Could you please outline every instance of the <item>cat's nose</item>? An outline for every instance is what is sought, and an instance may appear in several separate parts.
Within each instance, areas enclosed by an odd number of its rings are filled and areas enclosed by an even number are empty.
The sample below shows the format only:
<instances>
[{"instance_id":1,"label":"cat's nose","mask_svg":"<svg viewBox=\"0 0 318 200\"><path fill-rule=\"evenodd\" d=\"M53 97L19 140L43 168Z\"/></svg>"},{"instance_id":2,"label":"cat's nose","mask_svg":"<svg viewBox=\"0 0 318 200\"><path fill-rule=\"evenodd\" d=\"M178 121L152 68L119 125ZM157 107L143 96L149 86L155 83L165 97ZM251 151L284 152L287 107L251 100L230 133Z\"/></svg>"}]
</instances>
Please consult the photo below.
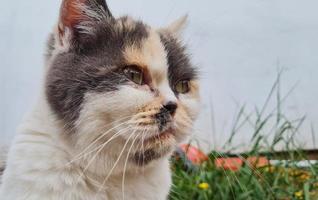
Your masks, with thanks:
<instances>
[{"instance_id":1,"label":"cat's nose","mask_svg":"<svg viewBox=\"0 0 318 200\"><path fill-rule=\"evenodd\" d=\"M162 106L171 114L169 115L174 116L175 113L178 106L176 102L170 101L168 102L164 105Z\"/></svg>"}]
</instances>

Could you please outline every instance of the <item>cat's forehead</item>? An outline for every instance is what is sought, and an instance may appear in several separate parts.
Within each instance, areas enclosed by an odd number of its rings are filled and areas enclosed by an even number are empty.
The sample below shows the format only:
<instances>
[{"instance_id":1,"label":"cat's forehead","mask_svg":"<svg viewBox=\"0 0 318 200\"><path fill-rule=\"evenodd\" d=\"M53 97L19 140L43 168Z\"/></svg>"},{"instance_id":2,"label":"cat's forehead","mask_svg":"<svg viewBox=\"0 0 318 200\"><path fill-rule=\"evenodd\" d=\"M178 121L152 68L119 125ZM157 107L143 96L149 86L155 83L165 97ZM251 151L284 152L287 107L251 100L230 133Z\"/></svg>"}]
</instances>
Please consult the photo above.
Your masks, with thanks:
<instances>
[{"instance_id":1,"label":"cat's forehead","mask_svg":"<svg viewBox=\"0 0 318 200\"><path fill-rule=\"evenodd\" d=\"M112 55L116 54L120 56L119 65L136 65L145 69L145 71L149 72L153 80L158 84L163 81L167 81L168 79L169 67L173 67L177 69L181 67L187 71L186 69L192 69L184 48L173 35L158 29L152 27L142 22L127 16L116 19L116 23L110 26L109 24L100 25L100 28L95 29L100 31L94 34L98 36L95 42L98 43L92 46L98 46L99 43L104 45L100 48L103 52L106 48L105 54ZM173 62L173 60L185 61L182 63Z\"/></svg>"},{"instance_id":2,"label":"cat's forehead","mask_svg":"<svg viewBox=\"0 0 318 200\"><path fill-rule=\"evenodd\" d=\"M164 80L167 80L168 68L169 67L167 57L168 54L162 41L159 32L151 28L146 29L148 32L147 37L141 40L139 45L135 45L133 44L125 47L123 51L123 55L125 60L130 64L137 65L143 68L150 73L153 80L158 84Z\"/></svg>"}]
</instances>

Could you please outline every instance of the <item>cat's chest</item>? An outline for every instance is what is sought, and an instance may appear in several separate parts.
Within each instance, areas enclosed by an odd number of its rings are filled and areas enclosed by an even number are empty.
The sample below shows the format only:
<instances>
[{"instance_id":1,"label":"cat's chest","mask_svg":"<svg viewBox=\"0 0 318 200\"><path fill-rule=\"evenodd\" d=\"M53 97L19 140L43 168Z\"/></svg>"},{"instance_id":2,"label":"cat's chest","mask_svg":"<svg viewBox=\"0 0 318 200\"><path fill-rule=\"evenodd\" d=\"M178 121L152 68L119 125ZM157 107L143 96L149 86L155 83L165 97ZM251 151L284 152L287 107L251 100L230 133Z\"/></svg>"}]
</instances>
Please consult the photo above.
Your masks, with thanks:
<instances>
[{"instance_id":1,"label":"cat's chest","mask_svg":"<svg viewBox=\"0 0 318 200\"><path fill-rule=\"evenodd\" d=\"M163 185L155 185L153 184L149 185L145 181L144 185L137 185L139 184L125 186L125 190L123 191L121 187L112 190L108 192L107 192L106 196L107 196L109 200L119 200L123 199L130 200L163 200L167 199L167 195L169 191L170 185L168 181L167 184Z\"/></svg>"},{"instance_id":2,"label":"cat's chest","mask_svg":"<svg viewBox=\"0 0 318 200\"><path fill-rule=\"evenodd\" d=\"M105 199L112 200L119 200L123 199L130 200L163 200L167 199L167 195L169 191L171 183L171 179L169 169L163 173L160 171L163 169L157 169L150 174L139 174L132 177L125 177L125 179L119 178L116 180L107 182L108 188L104 192L104 198L101 196L100 200Z\"/></svg>"}]
</instances>

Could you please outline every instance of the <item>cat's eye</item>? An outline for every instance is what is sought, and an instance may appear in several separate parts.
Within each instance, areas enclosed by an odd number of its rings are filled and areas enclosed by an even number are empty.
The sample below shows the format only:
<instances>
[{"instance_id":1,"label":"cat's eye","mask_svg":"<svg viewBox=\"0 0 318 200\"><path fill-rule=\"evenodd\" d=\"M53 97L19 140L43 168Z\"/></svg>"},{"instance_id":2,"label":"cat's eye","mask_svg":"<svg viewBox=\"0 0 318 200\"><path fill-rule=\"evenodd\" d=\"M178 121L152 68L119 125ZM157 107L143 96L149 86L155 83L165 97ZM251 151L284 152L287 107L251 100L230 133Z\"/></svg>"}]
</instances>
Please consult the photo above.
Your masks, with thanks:
<instances>
[{"instance_id":1,"label":"cat's eye","mask_svg":"<svg viewBox=\"0 0 318 200\"><path fill-rule=\"evenodd\" d=\"M142 69L141 70L138 66L133 65L125 67L123 71L126 77L133 82L137 84L142 85L144 82L144 77Z\"/></svg>"},{"instance_id":2,"label":"cat's eye","mask_svg":"<svg viewBox=\"0 0 318 200\"><path fill-rule=\"evenodd\" d=\"M184 94L189 92L190 90L190 81L188 80L181 80L183 81L179 81L175 86L175 90L177 93Z\"/></svg>"}]
</instances>

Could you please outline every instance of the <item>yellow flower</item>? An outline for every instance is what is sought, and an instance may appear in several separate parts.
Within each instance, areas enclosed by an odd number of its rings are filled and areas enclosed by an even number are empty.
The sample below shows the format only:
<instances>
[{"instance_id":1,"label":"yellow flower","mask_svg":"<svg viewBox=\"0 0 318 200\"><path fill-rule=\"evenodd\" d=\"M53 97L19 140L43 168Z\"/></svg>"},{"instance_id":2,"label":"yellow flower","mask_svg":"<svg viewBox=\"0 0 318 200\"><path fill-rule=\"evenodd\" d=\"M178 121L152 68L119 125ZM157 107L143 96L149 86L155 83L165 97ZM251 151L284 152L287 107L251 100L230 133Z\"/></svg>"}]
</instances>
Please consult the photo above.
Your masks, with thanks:
<instances>
[{"instance_id":1,"label":"yellow flower","mask_svg":"<svg viewBox=\"0 0 318 200\"><path fill-rule=\"evenodd\" d=\"M295 197L299 198L303 197L303 191L301 190L299 191L298 191L294 193Z\"/></svg>"},{"instance_id":2,"label":"yellow flower","mask_svg":"<svg viewBox=\"0 0 318 200\"><path fill-rule=\"evenodd\" d=\"M198 185L199 188L205 190L209 188L209 184L205 182L201 183Z\"/></svg>"}]
</instances>

